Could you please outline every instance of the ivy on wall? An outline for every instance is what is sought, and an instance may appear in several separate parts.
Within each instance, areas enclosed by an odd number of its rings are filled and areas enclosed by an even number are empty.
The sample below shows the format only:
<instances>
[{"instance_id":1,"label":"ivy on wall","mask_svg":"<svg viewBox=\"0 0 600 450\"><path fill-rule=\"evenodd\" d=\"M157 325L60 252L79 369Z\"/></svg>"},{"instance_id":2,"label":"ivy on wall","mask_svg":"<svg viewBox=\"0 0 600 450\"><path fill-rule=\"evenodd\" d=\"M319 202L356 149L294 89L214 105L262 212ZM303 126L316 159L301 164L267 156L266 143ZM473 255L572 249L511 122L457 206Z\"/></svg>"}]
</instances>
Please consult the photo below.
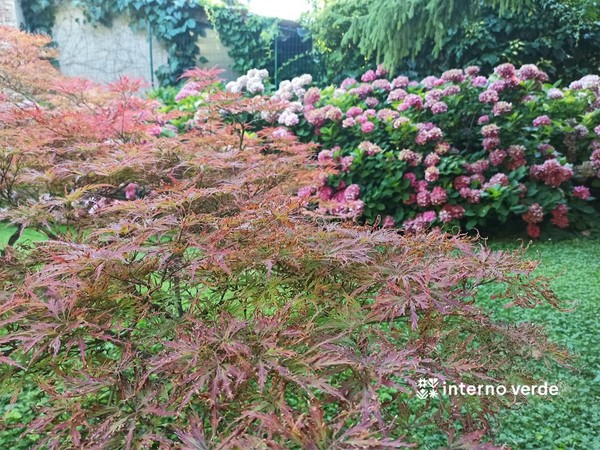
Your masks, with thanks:
<instances>
[{"instance_id":1,"label":"ivy on wall","mask_svg":"<svg viewBox=\"0 0 600 450\"><path fill-rule=\"evenodd\" d=\"M194 0L69 0L72 5L81 9L86 19L93 25L102 25L110 27L115 17L124 15L129 17L132 29L142 31L150 27L154 36L166 46L168 57L167 64L159 67L156 74L162 84L176 84L181 73L185 70L196 65L200 54L200 49L197 44L198 36L206 36L206 28L210 26L205 20L206 16L204 8ZM28 31L50 34L54 25L57 7L61 0L29 0L23 2L22 9Z\"/></svg>"},{"instance_id":2,"label":"ivy on wall","mask_svg":"<svg viewBox=\"0 0 600 450\"><path fill-rule=\"evenodd\" d=\"M259 16L250 13L243 7L231 6L227 7L215 7L207 10L221 41L228 49L228 54L234 61L233 69L239 73L244 73L253 68L266 68L272 74L274 70L274 58L273 43L279 34L278 23L276 19Z\"/></svg>"}]
</instances>

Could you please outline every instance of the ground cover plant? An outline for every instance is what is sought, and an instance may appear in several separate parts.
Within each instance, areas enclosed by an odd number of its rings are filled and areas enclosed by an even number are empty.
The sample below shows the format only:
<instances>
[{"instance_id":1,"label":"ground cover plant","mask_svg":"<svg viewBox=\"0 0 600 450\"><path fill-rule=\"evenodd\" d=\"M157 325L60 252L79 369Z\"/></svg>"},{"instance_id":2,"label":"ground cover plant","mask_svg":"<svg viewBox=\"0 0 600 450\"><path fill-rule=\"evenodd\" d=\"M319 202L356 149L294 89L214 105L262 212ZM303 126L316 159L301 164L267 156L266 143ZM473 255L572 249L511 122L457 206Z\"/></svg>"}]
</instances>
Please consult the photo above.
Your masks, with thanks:
<instances>
[{"instance_id":1,"label":"ground cover plant","mask_svg":"<svg viewBox=\"0 0 600 450\"><path fill-rule=\"evenodd\" d=\"M493 302L523 310L541 304L561 306L547 279L531 275L537 264L522 257L523 250L493 252L475 238L435 232L404 236L391 229L330 222L294 194L321 174L310 162L314 147L272 127L256 130L255 111L275 114L282 106L271 99L220 90L215 71L190 70L186 75L202 95L196 106L195 122L186 133L177 134L168 125L178 113L162 113L157 102L137 96L138 83L123 79L106 87L63 77L50 66L46 38L2 28L0 68L1 221L11 230L0 261L0 371L3 393L15 400L36 396L35 419L23 425L15 414L3 426L9 435L24 425L23 437L49 448L258 448L305 449L398 448L419 442L418 427L433 427L452 447L494 448L484 441L493 415L509 398L416 399L419 379L435 377L452 383L530 379L524 363L533 356L560 362L565 352L545 338L541 328L524 323L515 326L494 322L479 305L477 290L492 283L497 286ZM27 229L43 234L44 242L20 242Z\"/></svg>"},{"instance_id":2,"label":"ground cover plant","mask_svg":"<svg viewBox=\"0 0 600 450\"><path fill-rule=\"evenodd\" d=\"M531 64L517 69L510 64L501 64L490 77L480 74L477 67L447 71L440 76L429 76L418 82L402 76L389 80L383 67L366 72L359 80L347 78L339 85L321 89L311 86L310 74L283 83L270 96L282 108L278 114L257 110L254 115L254 128L280 125L279 134L295 134L301 141L318 143L320 150L317 161L324 172L319 183L305 186L298 194L333 215L361 217L370 223L380 220L384 226L399 226L410 232L438 225L448 230L460 225L468 229L521 218L530 237L539 237L541 224L545 222L560 228L590 226L596 216L589 202L592 198L590 190L599 186L600 156L600 76L589 75L562 88L547 83L547 75ZM244 92L248 97L260 96L268 87L266 71L253 70L225 87L230 92ZM177 98L176 108L190 114L195 113L201 94L191 83L183 87ZM182 117L178 123L182 127L195 122Z\"/></svg>"},{"instance_id":3,"label":"ground cover plant","mask_svg":"<svg viewBox=\"0 0 600 450\"><path fill-rule=\"evenodd\" d=\"M519 312L496 307L490 302L495 319L516 323L525 321L544 325L550 339L568 349L574 357L570 364L571 368L551 367L537 361L531 361L539 378L551 381L560 385L561 395L549 401L540 397L531 397L527 404L514 409L502 411L494 426L495 441L520 449L588 449L595 448L600 431L600 408L596 400L600 394L599 378L600 356L597 344L589 336L597 336L600 330L595 317L600 297L600 241L597 234L592 238L569 235L558 236L554 232L551 239L543 239L532 244L528 251L528 257L542 261L536 273L553 278L552 287L561 298L572 301L570 312L557 314L555 310L543 307ZM504 238L495 238L491 248L508 250L516 246L514 239ZM495 288L485 288L479 293L487 299Z\"/></svg>"}]
</instances>

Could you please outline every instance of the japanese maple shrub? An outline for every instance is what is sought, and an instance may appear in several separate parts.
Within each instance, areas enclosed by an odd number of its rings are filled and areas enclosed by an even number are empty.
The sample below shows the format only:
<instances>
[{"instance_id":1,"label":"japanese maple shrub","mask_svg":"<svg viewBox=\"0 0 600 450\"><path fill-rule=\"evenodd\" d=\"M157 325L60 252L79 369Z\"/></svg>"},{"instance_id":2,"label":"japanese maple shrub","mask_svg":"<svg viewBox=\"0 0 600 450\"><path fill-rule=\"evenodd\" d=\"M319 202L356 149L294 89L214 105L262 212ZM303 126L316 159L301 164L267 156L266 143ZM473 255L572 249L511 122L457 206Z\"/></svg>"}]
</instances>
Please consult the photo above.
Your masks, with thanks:
<instances>
[{"instance_id":1,"label":"japanese maple shrub","mask_svg":"<svg viewBox=\"0 0 600 450\"><path fill-rule=\"evenodd\" d=\"M47 242L25 245L17 241L5 248L0 265L0 372L3 388L19 399L14 387L42 389L44 400L23 435L38 435L43 448L237 448L307 449L398 448L419 441L415 428L432 424L452 444L471 445L487 432L489 415L504 401L501 397L416 399L418 379L434 377L452 383L509 382L527 374L523 367L530 358L558 358L560 354L534 325L508 326L493 322L475 302L478 286L498 282L506 289L497 301L520 309L557 301L546 281L530 275L536 264L518 253L494 252L474 239L437 232L403 236L391 230L329 223L310 211L293 194L316 176L307 161L315 149L270 129L248 134L246 124L222 119L266 107L260 97L248 98L216 89L215 73L194 71L187 74L205 90L205 103L194 130L178 137L154 137L168 120L133 92L134 84L122 81L107 88L60 77L42 58L44 39L2 30L2 45L32 55L30 68L24 72L2 60L1 74L13 69L10 86L2 79L0 146L19 160L7 168L2 220L48 234ZM39 93L28 89L32 73L49 83Z\"/></svg>"}]
</instances>

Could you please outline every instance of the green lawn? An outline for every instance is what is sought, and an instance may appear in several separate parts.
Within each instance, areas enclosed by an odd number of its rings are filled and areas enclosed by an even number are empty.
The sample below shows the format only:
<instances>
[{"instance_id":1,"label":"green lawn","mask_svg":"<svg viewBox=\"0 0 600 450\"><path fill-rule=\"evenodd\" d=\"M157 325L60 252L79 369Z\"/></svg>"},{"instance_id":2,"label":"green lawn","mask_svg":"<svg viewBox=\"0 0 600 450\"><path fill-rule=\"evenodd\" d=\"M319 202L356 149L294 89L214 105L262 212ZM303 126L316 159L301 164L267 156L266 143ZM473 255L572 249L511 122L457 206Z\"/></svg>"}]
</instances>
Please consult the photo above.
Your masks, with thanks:
<instances>
[{"instance_id":1,"label":"green lawn","mask_svg":"<svg viewBox=\"0 0 600 450\"><path fill-rule=\"evenodd\" d=\"M552 286L562 299L575 301L574 312L561 313L549 307L542 307L530 310L495 308L495 318L513 322L528 321L544 326L552 340L566 347L576 357L571 363L574 369L549 368L537 363L534 367L540 379L559 385L561 393L551 401L541 397L532 397L528 404L512 410L503 412L498 419L496 431L496 442L509 444L513 449L574 449L589 450L600 449L600 238L572 237L557 240L543 239L532 244L527 254L536 259L539 251L542 262L536 272L554 278ZM495 248L510 248L516 246L507 240L490 244Z\"/></svg>"}]
</instances>

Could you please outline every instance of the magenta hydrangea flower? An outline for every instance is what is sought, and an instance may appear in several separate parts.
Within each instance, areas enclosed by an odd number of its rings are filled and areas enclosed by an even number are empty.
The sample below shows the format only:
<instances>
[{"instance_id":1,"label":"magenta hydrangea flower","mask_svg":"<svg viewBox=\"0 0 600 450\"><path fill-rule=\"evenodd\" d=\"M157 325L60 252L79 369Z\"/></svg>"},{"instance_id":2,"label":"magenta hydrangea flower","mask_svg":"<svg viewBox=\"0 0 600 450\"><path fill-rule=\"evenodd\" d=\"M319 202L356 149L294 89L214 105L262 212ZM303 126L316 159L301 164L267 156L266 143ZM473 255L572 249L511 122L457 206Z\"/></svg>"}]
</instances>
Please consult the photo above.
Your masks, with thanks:
<instances>
[{"instance_id":1,"label":"magenta hydrangea flower","mask_svg":"<svg viewBox=\"0 0 600 450\"><path fill-rule=\"evenodd\" d=\"M382 153L382 149L377 145L369 141L364 141L359 144L358 148L364 151L367 156L373 156L378 153Z\"/></svg>"},{"instance_id":2,"label":"magenta hydrangea flower","mask_svg":"<svg viewBox=\"0 0 600 450\"><path fill-rule=\"evenodd\" d=\"M351 109L350 107L346 113L346 116L349 117L353 118L363 113L363 109L357 106L352 106Z\"/></svg>"},{"instance_id":3,"label":"magenta hydrangea flower","mask_svg":"<svg viewBox=\"0 0 600 450\"><path fill-rule=\"evenodd\" d=\"M506 174L502 173L498 173L494 175L493 175L488 182L483 185L483 189L488 189L493 187L497 185L504 186L508 186L509 182L508 176Z\"/></svg>"},{"instance_id":4,"label":"magenta hydrangea flower","mask_svg":"<svg viewBox=\"0 0 600 450\"><path fill-rule=\"evenodd\" d=\"M463 189L463 188L467 188L469 187L471 182L470 177L463 175L461 175L454 179L453 184L454 188L459 191Z\"/></svg>"},{"instance_id":5,"label":"magenta hydrangea flower","mask_svg":"<svg viewBox=\"0 0 600 450\"><path fill-rule=\"evenodd\" d=\"M587 200L590 196L590 191L587 187L583 186L575 186L573 189L573 196L580 199Z\"/></svg>"},{"instance_id":6,"label":"magenta hydrangea flower","mask_svg":"<svg viewBox=\"0 0 600 450\"><path fill-rule=\"evenodd\" d=\"M471 77L474 77L478 75L480 71L480 68L477 66L469 66L465 68L465 74Z\"/></svg>"},{"instance_id":7,"label":"magenta hydrangea flower","mask_svg":"<svg viewBox=\"0 0 600 450\"><path fill-rule=\"evenodd\" d=\"M366 105L370 108L373 108L379 104L379 100L377 98L373 97L367 97L365 100Z\"/></svg>"},{"instance_id":8,"label":"magenta hydrangea flower","mask_svg":"<svg viewBox=\"0 0 600 450\"><path fill-rule=\"evenodd\" d=\"M496 167L501 165L506 158L507 156L507 152L503 150L495 150L491 152L490 151L489 160L491 165Z\"/></svg>"},{"instance_id":9,"label":"magenta hydrangea flower","mask_svg":"<svg viewBox=\"0 0 600 450\"><path fill-rule=\"evenodd\" d=\"M448 111L448 107L446 103L442 101L438 101L433 104L430 109L433 114L440 114Z\"/></svg>"},{"instance_id":10,"label":"magenta hydrangea flower","mask_svg":"<svg viewBox=\"0 0 600 450\"><path fill-rule=\"evenodd\" d=\"M535 224L543 222L544 216L544 212L542 206L537 203L531 205L526 213L522 214L522 219L526 222Z\"/></svg>"},{"instance_id":11,"label":"magenta hydrangea flower","mask_svg":"<svg viewBox=\"0 0 600 450\"><path fill-rule=\"evenodd\" d=\"M499 138L495 137L490 137L492 138L486 138L482 141L482 145L485 150L490 151L497 148L500 144L501 142Z\"/></svg>"},{"instance_id":12,"label":"magenta hydrangea flower","mask_svg":"<svg viewBox=\"0 0 600 450\"><path fill-rule=\"evenodd\" d=\"M426 166L435 166L440 163L440 159L441 159L439 155L435 153L429 153L425 158L424 162Z\"/></svg>"},{"instance_id":13,"label":"magenta hydrangea flower","mask_svg":"<svg viewBox=\"0 0 600 450\"><path fill-rule=\"evenodd\" d=\"M564 166L560 164L560 162L555 159L549 159L540 165L534 165L530 167L530 175L535 179L543 181L547 185L553 187L558 187L563 183L571 179L573 175L573 170L569 165Z\"/></svg>"},{"instance_id":14,"label":"magenta hydrangea flower","mask_svg":"<svg viewBox=\"0 0 600 450\"><path fill-rule=\"evenodd\" d=\"M567 228L569 225L568 212L568 208L566 204L558 204L551 212L552 216L551 223L560 228Z\"/></svg>"},{"instance_id":15,"label":"magenta hydrangea flower","mask_svg":"<svg viewBox=\"0 0 600 450\"><path fill-rule=\"evenodd\" d=\"M437 142L435 149L435 153L439 155L443 155L447 154L450 150L450 144L446 142L439 142L438 144Z\"/></svg>"},{"instance_id":16,"label":"magenta hydrangea flower","mask_svg":"<svg viewBox=\"0 0 600 450\"><path fill-rule=\"evenodd\" d=\"M388 108L383 108L378 111L376 117L380 120L384 121L391 120L397 117L398 117L399 113Z\"/></svg>"},{"instance_id":17,"label":"magenta hydrangea flower","mask_svg":"<svg viewBox=\"0 0 600 450\"><path fill-rule=\"evenodd\" d=\"M435 211L429 210L431 211L426 211L422 213L422 216L423 220L430 223L435 221L437 219L437 215Z\"/></svg>"},{"instance_id":18,"label":"magenta hydrangea flower","mask_svg":"<svg viewBox=\"0 0 600 450\"><path fill-rule=\"evenodd\" d=\"M334 191L332 187L328 186L321 186L319 189L319 198L323 201L327 201L331 200L334 194Z\"/></svg>"},{"instance_id":19,"label":"magenta hydrangea flower","mask_svg":"<svg viewBox=\"0 0 600 450\"><path fill-rule=\"evenodd\" d=\"M310 87L306 92L303 98L305 104L308 104L313 105L320 100L321 94L321 93L320 89L315 87Z\"/></svg>"},{"instance_id":20,"label":"magenta hydrangea flower","mask_svg":"<svg viewBox=\"0 0 600 450\"><path fill-rule=\"evenodd\" d=\"M347 89L352 86L356 85L358 83L356 79L350 77L343 80L340 86L343 89Z\"/></svg>"},{"instance_id":21,"label":"magenta hydrangea flower","mask_svg":"<svg viewBox=\"0 0 600 450\"><path fill-rule=\"evenodd\" d=\"M462 69L451 69L446 71L442 74L441 79L447 82L454 82L458 83L463 82L465 77Z\"/></svg>"},{"instance_id":22,"label":"magenta hydrangea flower","mask_svg":"<svg viewBox=\"0 0 600 450\"><path fill-rule=\"evenodd\" d=\"M514 65L509 63L505 63L498 66L494 69L494 73L498 74L501 77L507 79L511 78L516 75L516 70Z\"/></svg>"},{"instance_id":23,"label":"magenta hydrangea flower","mask_svg":"<svg viewBox=\"0 0 600 450\"><path fill-rule=\"evenodd\" d=\"M375 109L369 109L365 110L363 114L364 114L365 117L375 117L377 113Z\"/></svg>"},{"instance_id":24,"label":"magenta hydrangea flower","mask_svg":"<svg viewBox=\"0 0 600 450\"><path fill-rule=\"evenodd\" d=\"M460 86L456 85L449 85L444 88L442 92L444 96L450 96L460 94L461 90Z\"/></svg>"},{"instance_id":25,"label":"magenta hydrangea flower","mask_svg":"<svg viewBox=\"0 0 600 450\"><path fill-rule=\"evenodd\" d=\"M441 140L443 136L443 131L432 123L421 123L417 124L418 132L415 141L418 145L423 145L428 142L433 141Z\"/></svg>"},{"instance_id":26,"label":"magenta hydrangea flower","mask_svg":"<svg viewBox=\"0 0 600 450\"><path fill-rule=\"evenodd\" d=\"M527 232L530 237L536 239L540 237L541 231L540 227L536 224L532 223L528 223L527 228Z\"/></svg>"},{"instance_id":27,"label":"magenta hydrangea flower","mask_svg":"<svg viewBox=\"0 0 600 450\"><path fill-rule=\"evenodd\" d=\"M540 70L536 65L532 64L525 64L517 71L517 76L523 80L535 80L539 82L544 82L548 81L548 77L546 73Z\"/></svg>"},{"instance_id":28,"label":"magenta hydrangea flower","mask_svg":"<svg viewBox=\"0 0 600 450\"><path fill-rule=\"evenodd\" d=\"M500 128L498 125L494 124L488 124L490 125L483 126L481 130L481 134L485 137L498 137L500 133Z\"/></svg>"},{"instance_id":29,"label":"magenta hydrangea flower","mask_svg":"<svg viewBox=\"0 0 600 450\"><path fill-rule=\"evenodd\" d=\"M600 125L599 125L595 127L594 130L595 134L600 135Z\"/></svg>"},{"instance_id":30,"label":"magenta hydrangea flower","mask_svg":"<svg viewBox=\"0 0 600 450\"><path fill-rule=\"evenodd\" d=\"M490 120L489 115L483 115L478 118L478 125L483 125L489 123Z\"/></svg>"},{"instance_id":31,"label":"magenta hydrangea flower","mask_svg":"<svg viewBox=\"0 0 600 450\"><path fill-rule=\"evenodd\" d=\"M481 88L486 87L488 83L488 79L486 77L482 76L477 76L473 78L472 78L471 82L474 87L478 87Z\"/></svg>"},{"instance_id":32,"label":"magenta hydrangea flower","mask_svg":"<svg viewBox=\"0 0 600 450\"><path fill-rule=\"evenodd\" d=\"M415 166L419 165L422 160L422 155L413 151L409 149L404 149L399 152L398 156L398 160L407 162L407 164L411 166Z\"/></svg>"},{"instance_id":33,"label":"magenta hydrangea flower","mask_svg":"<svg viewBox=\"0 0 600 450\"><path fill-rule=\"evenodd\" d=\"M556 100L564 98L564 96L563 92L559 89L555 88L552 88L547 91L547 97L552 100Z\"/></svg>"},{"instance_id":34,"label":"magenta hydrangea flower","mask_svg":"<svg viewBox=\"0 0 600 450\"><path fill-rule=\"evenodd\" d=\"M498 102L499 98L497 90L489 89L480 94L479 97L479 101L483 103L494 103Z\"/></svg>"},{"instance_id":35,"label":"magenta hydrangea flower","mask_svg":"<svg viewBox=\"0 0 600 450\"><path fill-rule=\"evenodd\" d=\"M430 182L434 182L438 180L439 178L439 170L436 166L431 166L426 168L424 177L426 181Z\"/></svg>"},{"instance_id":36,"label":"magenta hydrangea flower","mask_svg":"<svg viewBox=\"0 0 600 450\"><path fill-rule=\"evenodd\" d=\"M348 172L350 169L352 165L354 158L351 156L348 156L341 158L340 162L341 170L344 172Z\"/></svg>"},{"instance_id":37,"label":"magenta hydrangea flower","mask_svg":"<svg viewBox=\"0 0 600 450\"><path fill-rule=\"evenodd\" d=\"M375 81L377 79L377 75L375 71L371 70L366 71L361 77L361 81L367 83Z\"/></svg>"},{"instance_id":38,"label":"magenta hydrangea flower","mask_svg":"<svg viewBox=\"0 0 600 450\"><path fill-rule=\"evenodd\" d=\"M394 89L399 88L403 88L408 86L410 82L409 78L405 76L399 76L395 78L394 78L391 83L391 87Z\"/></svg>"},{"instance_id":39,"label":"magenta hydrangea flower","mask_svg":"<svg viewBox=\"0 0 600 450\"><path fill-rule=\"evenodd\" d=\"M390 82L387 80L383 79L379 79L374 81L373 80L372 86L375 90L376 89L384 91L390 91L392 87Z\"/></svg>"},{"instance_id":40,"label":"magenta hydrangea flower","mask_svg":"<svg viewBox=\"0 0 600 450\"><path fill-rule=\"evenodd\" d=\"M370 133L375 130L375 125L371 122L370 121L366 121L361 124L361 131L364 133Z\"/></svg>"},{"instance_id":41,"label":"magenta hydrangea flower","mask_svg":"<svg viewBox=\"0 0 600 450\"><path fill-rule=\"evenodd\" d=\"M388 96L387 99L388 102L398 101L403 99L407 96L407 92L403 89L402 88L398 88L391 91Z\"/></svg>"},{"instance_id":42,"label":"magenta hydrangea flower","mask_svg":"<svg viewBox=\"0 0 600 450\"><path fill-rule=\"evenodd\" d=\"M360 195L360 186L357 184L351 184L345 189L345 193L344 196L346 201L349 201L358 200Z\"/></svg>"},{"instance_id":43,"label":"magenta hydrangea flower","mask_svg":"<svg viewBox=\"0 0 600 450\"><path fill-rule=\"evenodd\" d=\"M492 110L492 112L495 116L499 116L511 112L513 107L512 103L507 102L503 101L498 101L494 106Z\"/></svg>"},{"instance_id":44,"label":"magenta hydrangea flower","mask_svg":"<svg viewBox=\"0 0 600 450\"><path fill-rule=\"evenodd\" d=\"M324 150L320 151L317 158L320 165L325 165L329 164L333 162L333 150Z\"/></svg>"},{"instance_id":45,"label":"magenta hydrangea flower","mask_svg":"<svg viewBox=\"0 0 600 450\"><path fill-rule=\"evenodd\" d=\"M349 128L355 125L356 124L356 120L354 118L350 117L347 118L342 121L342 127L345 128Z\"/></svg>"},{"instance_id":46,"label":"magenta hydrangea flower","mask_svg":"<svg viewBox=\"0 0 600 450\"><path fill-rule=\"evenodd\" d=\"M415 174L411 172L408 172L403 175L403 178L408 179L411 187L413 187L416 185L417 181L416 175Z\"/></svg>"},{"instance_id":47,"label":"magenta hydrangea flower","mask_svg":"<svg viewBox=\"0 0 600 450\"><path fill-rule=\"evenodd\" d=\"M428 191L424 190L423 191L419 191L416 196L416 201L418 206L423 207L423 208L429 206L431 203L430 198L430 194Z\"/></svg>"},{"instance_id":48,"label":"magenta hydrangea flower","mask_svg":"<svg viewBox=\"0 0 600 450\"><path fill-rule=\"evenodd\" d=\"M474 162L470 164L466 163L463 164L463 166L467 172L467 173L474 174L479 174L485 172L489 167L489 162L485 159L481 159L479 160Z\"/></svg>"},{"instance_id":49,"label":"magenta hydrangea flower","mask_svg":"<svg viewBox=\"0 0 600 450\"><path fill-rule=\"evenodd\" d=\"M357 123L362 124L368 121L368 118L363 114L356 116L355 120L356 120Z\"/></svg>"},{"instance_id":50,"label":"magenta hydrangea flower","mask_svg":"<svg viewBox=\"0 0 600 450\"><path fill-rule=\"evenodd\" d=\"M420 109L423 107L423 103L421 98L419 95L413 94L408 94L404 99L402 103L396 108L400 111L403 111L408 109L412 107L416 109Z\"/></svg>"},{"instance_id":51,"label":"magenta hydrangea flower","mask_svg":"<svg viewBox=\"0 0 600 450\"><path fill-rule=\"evenodd\" d=\"M445 205L439 213L439 217L443 222L447 223L453 220L460 220L464 216L465 210L463 206L457 205Z\"/></svg>"},{"instance_id":52,"label":"magenta hydrangea flower","mask_svg":"<svg viewBox=\"0 0 600 450\"><path fill-rule=\"evenodd\" d=\"M383 77L389 74L389 72L388 70L384 68L383 64L378 64L375 72L378 78L379 77Z\"/></svg>"},{"instance_id":53,"label":"magenta hydrangea flower","mask_svg":"<svg viewBox=\"0 0 600 450\"><path fill-rule=\"evenodd\" d=\"M533 120L532 125L535 127L548 126L552 124L552 122L550 118L546 115L541 115L543 116L539 116Z\"/></svg>"},{"instance_id":54,"label":"magenta hydrangea flower","mask_svg":"<svg viewBox=\"0 0 600 450\"><path fill-rule=\"evenodd\" d=\"M395 221L393 217L389 215L384 218L382 225L383 228L394 228L395 226Z\"/></svg>"},{"instance_id":55,"label":"magenta hydrangea flower","mask_svg":"<svg viewBox=\"0 0 600 450\"><path fill-rule=\"evenodd\" d=\"M439 186L435 186L432 190L430 196L430 200L432 205L436 206L440 206L446 203L447 201L447 194L446 190Z\"/></svg>"},{"instance_id":56,"label":"magenta hydrangea flower","mask_svg":"<svg viewBox=\"0 0 600 450\"><path fill-rule=\"evenodd\" d=\"M506 166L509 170L514 170L527 164L525 159L526 149L524 146L518 145L512 145L506 150L509 159Z\"/></svg>"}]
</instances>

